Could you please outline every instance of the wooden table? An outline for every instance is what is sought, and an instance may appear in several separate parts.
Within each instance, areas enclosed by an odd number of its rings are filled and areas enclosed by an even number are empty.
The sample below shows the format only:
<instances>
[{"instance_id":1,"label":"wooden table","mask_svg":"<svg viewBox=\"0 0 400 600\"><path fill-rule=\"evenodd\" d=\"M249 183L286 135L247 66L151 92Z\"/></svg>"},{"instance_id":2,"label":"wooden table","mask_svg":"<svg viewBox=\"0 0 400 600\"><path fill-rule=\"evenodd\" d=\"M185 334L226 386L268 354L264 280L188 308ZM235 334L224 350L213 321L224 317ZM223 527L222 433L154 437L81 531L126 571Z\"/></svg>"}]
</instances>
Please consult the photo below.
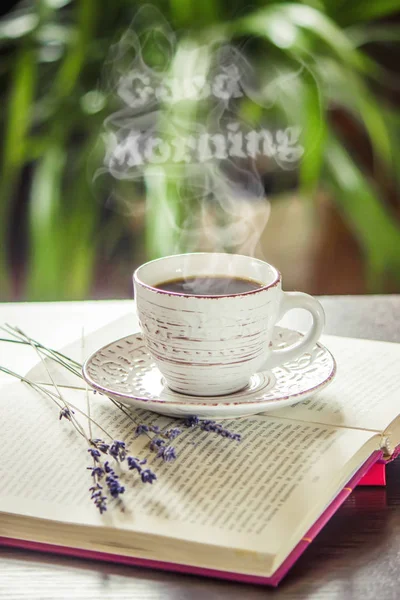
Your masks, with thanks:
<instances>
[{"instance_id":1,"label":"wooden table","mask_svg":"<svg viewBox=\"0 0 400 600\"><path fill-rule=\"evenodd\" d=\"M328 599L397 600L400 596L400 459L387 467L388 483L386 489L374 488L357 489L310 546L277 590L142 569L19 551L0 549L0 600L30 599L135 600L148 599L179 600L254 599L270 597L301 600L307 598L322 600ZM329 297L321 299L327 314L326 333L400 342L400 296L376 297ZM72 310L81 311L93 324L104 312L104 303L98 303L88 311L83 304L51 306L52 313ZM10 314L26 322L30 307L4 305L0 310L0 320ZM127 303L108 303L107 312L117 316L126 312ZM284 324L301 327L304 323L302 314L292 314ZM42 314L40 306L35 314Z\"/></svg>"}]
</instances>

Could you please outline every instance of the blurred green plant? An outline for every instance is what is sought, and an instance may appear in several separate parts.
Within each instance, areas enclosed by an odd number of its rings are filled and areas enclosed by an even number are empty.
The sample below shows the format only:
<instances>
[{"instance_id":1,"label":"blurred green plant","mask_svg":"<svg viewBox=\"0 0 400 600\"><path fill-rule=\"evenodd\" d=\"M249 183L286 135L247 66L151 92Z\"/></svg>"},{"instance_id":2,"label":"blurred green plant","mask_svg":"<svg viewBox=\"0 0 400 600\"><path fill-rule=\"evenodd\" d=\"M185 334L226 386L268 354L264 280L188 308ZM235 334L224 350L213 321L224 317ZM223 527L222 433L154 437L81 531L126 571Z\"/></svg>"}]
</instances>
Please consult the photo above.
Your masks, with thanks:
<instances>
[{"instance_id":1,"label":"blurred green plant","mask_svg":"<svg viewBox=\"0 0 400 600\"><path fill-rule=\"evenodd\" d=\"M115 108L115 99L98 88L98 81L111 44L119 39L142 3L128 0L100 3L93 0L26 0L18 4L0 23L0 76L3 86L2 145L0 171L0 295L3 300L11 295L13 279L10 266L10 234L19 196L27 194L27 227L28 259L23 296L29 299L72 299L85 297L91 290L99 249L107 245L117 246L121 239L131 236L131 220L115 211L104 222L104 206L109 190L94 195L89 164L100 165L103 158L97 142L105 119ZM182 36L194 46L217 39L231 41L257 39L259 44L253 60L260 69L270 56L283 71L298 63L305 67L293 86L286 86L275 109L290 116L305 131L305 154L299 170L299 189L304 199L312 199L321 188L328 190L361 245L365 258L370 290L380 289L386 274L400 275L400 227L374 181L337 125L336 114L343 114L360 129L374 157L374 168L398 186L398 173L394 161L400 150L399 119L382 92L393 82L390 74L364 48L369 44L389 44L399 41L399 25L376 21L390 17L400 9L400 0L311 0L307 2L260 2L259 8L238 1L206 0L197 3L186 0L158 0L154 3L177 32L177 45L170 69L175 69L182 47ZM165 225L165 201L179 228L186 215L168 172L160 168L156 178L150 169L146 174L146 244L148 258L176 250L177 241ZM255 123L263 117L260 107L244 98L240 110L247 120ZM117 191L131 201L143 201L143 189L120 182ZM197 107L191 101L183 114L188 124Z\"/></svg>"}]
</instances>

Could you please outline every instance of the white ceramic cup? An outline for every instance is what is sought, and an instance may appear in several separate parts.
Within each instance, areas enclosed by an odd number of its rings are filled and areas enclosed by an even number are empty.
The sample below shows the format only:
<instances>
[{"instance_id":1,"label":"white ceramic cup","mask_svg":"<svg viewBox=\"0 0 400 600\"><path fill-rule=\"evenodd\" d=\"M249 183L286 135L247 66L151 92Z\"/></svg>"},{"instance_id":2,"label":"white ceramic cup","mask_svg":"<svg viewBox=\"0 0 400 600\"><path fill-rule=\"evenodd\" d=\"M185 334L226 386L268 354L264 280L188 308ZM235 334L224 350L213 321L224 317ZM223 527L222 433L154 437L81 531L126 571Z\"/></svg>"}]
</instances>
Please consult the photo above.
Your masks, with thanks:
<instances>
[{"instance_id":1,"label":"white ceramic cup","mask_svg":"<svg viewBox=\"0 0 400 600\"><path fill-rule=\"evenodd\" d=\"M300 292L284 292L281 288L281 275L276 268L265 262L248 256L210 253L196 253L170 256L146 263L136 270L133 277L136 303L140 326L148 349L167 384L173 390L187 395L206 396L230 394L245 387L254 373L271 368L294 359L312 348L321 335L324 324L324 312L319 302L311 296ZM157 285L172 280L187 277L211 275L236 277L253 280L261 283L259 288L244 293L221 296L189 295L157 289ZM312 326L301 341L287 348L272 350L270 344L274 326L286 312L294 308L303 308L312 314Z\"/></svg>"}]
</instances>

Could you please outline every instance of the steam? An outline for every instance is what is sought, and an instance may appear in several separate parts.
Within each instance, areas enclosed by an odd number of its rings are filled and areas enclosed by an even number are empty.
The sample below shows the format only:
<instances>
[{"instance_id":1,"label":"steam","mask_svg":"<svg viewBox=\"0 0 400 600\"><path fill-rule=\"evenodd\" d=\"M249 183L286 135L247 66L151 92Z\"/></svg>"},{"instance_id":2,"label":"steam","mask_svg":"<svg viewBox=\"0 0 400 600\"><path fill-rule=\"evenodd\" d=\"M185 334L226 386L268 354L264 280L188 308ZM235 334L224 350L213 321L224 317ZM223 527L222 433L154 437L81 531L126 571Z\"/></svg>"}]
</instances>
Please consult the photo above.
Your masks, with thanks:
<instances>
[{"instance_id":1,"label":"steam","mask_svg":"<svg viewBox=\"0 0 400 600\"><path fill-rule=\"evenodd\" d=\"M119 108L105 120L103 140L105 148L104 165L97 175L106 173L119 182L146 182L147 211L156 211L163 229L160 233L160 252L170 254L185 251L231 252L261 257L260 239L269 219L270 203L266 197L260 167L265 170L278 167L285 170L296 168L303 152L300 140L301 130L295 126L288 126L283 129L261 127L254 129L241 115L243 101L248 99L266 109L274 105L283 85L291 85L291 78L297 78L302 68L291 74L277 74L262 90L258 79L243 51L228 44L215 42L203 46L189 40L177 42L173 31L160 13L153 7L145 6L137 14L132 24L112 50L106 67L108 90L118 100ZM158 66L150 65L146 58L151 49L152 56L159 54ZM164 248L161 242L164 235L166 241Z\"/></svg>"}]
</instances>

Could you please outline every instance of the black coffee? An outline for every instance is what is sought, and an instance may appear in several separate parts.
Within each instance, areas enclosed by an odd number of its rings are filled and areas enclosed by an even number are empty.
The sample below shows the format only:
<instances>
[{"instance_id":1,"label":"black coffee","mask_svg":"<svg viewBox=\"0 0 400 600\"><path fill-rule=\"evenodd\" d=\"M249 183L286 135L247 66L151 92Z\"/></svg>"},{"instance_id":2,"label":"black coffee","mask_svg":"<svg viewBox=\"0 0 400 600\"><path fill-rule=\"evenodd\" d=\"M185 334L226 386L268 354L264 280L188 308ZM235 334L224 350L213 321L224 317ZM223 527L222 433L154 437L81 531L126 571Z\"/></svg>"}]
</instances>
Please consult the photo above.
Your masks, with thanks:
<instances>
[{"instance_id":1,"label":"black coffee","mask_svg":"<svg viewBox=\"0 0 400 600\"><path fill-rule=\"evenodd\" d=\"M163 282L154 286L161 290L189 295L199 295L216 296L238 294L251 291L259 288L263 285L253 280L226 276L197 276L195 277L181 278Z\"/></svg>"}]
</instances>

